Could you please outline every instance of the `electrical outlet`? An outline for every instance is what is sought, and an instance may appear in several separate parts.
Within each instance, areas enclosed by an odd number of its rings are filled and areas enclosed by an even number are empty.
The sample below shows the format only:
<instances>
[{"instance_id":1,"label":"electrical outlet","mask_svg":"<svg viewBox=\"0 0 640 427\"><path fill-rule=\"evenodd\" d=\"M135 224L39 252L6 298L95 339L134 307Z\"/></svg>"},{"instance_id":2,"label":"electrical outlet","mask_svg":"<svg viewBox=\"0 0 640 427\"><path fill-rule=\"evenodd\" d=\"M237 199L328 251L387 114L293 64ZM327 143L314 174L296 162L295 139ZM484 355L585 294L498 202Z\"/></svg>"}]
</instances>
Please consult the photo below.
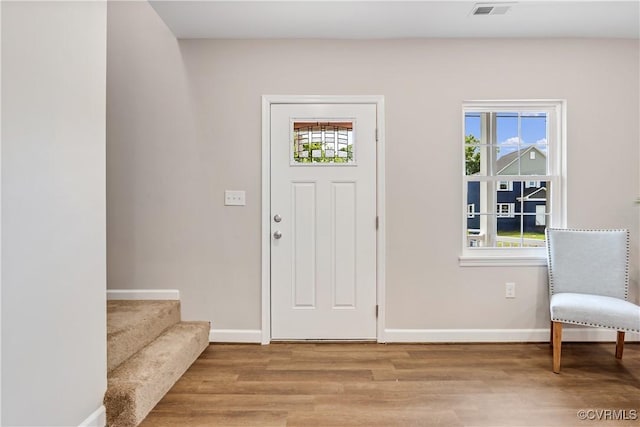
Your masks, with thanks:
<instances>
[{"instance_id":1,"label":"electrical outlet","mask_svg":"<svg viewBox=\"0 0 640 427\"><path fill-rule=\"evenodd\" d=\"M245 191L225 190L225 206L242 206L246 205Z\"/></svg>"},{"instance_id":2,"label":"electrical outlet","mask_svg":"<svg viewBox=\"0 0 640 427\"><path fill-rule=\"evenodd\" d=\"M513 282L509 282L505 283L505 298L514 298L516 297L515 288L515 283Z\"/></svg>"}]
</instances>

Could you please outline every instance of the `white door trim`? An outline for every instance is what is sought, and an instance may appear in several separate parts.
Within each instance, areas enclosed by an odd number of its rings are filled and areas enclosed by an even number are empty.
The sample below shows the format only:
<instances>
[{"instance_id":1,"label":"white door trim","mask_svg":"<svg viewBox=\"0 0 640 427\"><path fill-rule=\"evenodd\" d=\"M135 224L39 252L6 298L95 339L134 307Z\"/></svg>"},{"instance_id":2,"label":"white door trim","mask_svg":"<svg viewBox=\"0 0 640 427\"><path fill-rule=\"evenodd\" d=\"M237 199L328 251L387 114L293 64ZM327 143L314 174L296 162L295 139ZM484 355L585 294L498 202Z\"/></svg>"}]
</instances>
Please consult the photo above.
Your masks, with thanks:
<instances>
[{"instance_id":1,"label":"white door trim","mask_svg":"<svg viewBox=\"0 0 640 427\"><path fill-rule=\"evenodd\" d=\"M376 153L377 157L376 209L379 220L377 234L376 274L377 278L376 291L378 309L377 328L377 342L385 342L385 267L386 259L385 248L385 157L384 96L375 95L355 96L283 95L262 95L262 166L261 253L261 301L262 313L261 318L262 344L269 344L271 340L271 240L270 232L271 224L270 192L271 182L270 143L271 104L314 104L318 103L343 104L376 104L377 136L378 140Z\"/></svg>"}]
</instances>

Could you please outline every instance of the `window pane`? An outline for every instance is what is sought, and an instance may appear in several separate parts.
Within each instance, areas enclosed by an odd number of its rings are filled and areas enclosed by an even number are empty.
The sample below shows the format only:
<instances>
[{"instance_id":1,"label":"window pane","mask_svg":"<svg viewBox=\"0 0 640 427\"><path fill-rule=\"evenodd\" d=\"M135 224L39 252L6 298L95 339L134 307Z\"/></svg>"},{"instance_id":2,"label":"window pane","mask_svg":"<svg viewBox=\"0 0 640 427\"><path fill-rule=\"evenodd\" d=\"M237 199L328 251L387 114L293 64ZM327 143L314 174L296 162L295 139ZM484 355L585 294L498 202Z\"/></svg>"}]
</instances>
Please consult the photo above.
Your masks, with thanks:
<instances>
[{"instance_id":1,"label":"window pane","mask_svg":"<svg viewBox=\"0 0 640 427\"><path fill-rule=\"evenodd\" d=\"M496 127L495 144L497 145L495 175L516 175L520 174L520 164L519 166L520 157L518 153L521 147L518 123L518 113L510 112L498 112L495 117Z\"/></svg>"},{"instance_id":2,"label":"window pane","mask_svg":"<svg viewBox=\"0 0 640 427\"><path fill-rule=\"evenodd\" d=\"M522 236L521 235L520 224L522 217L521 215L513 215L510 217L498 218L497 225L497 236L495 244L496 247L521 247Z\"/></svg>"},{"instance_id":3,"label":"window pane","mask_svg":"<svg viewBox=\"0 0 640 427\"><path fill-rule=\"evenodd\" d=\"M488 148L486 145L481 145L481 140L482 136L481 129L481 117L483 113L471 113L467 112L465 115L464 129L465 141L465 175L471 175L486 174L486 167Z\"/></svg>"},{"instance_id":4,"label":"window pane","mask_svg":"<svg viewBox=\"0 0 640 427\"><path fill-rule=\"evenodd\" d=\"M480 175L481 158L481 154L486 150L486 146L482 148L479 144L475 144L467 144L464 146L465 152L465 175Z\"/></svg>"},{"instance_id":5,"label":"window pane","mask_svg":"<svg viewBox=\"0 0 640 427\"><path fill-rule=\"evenodd\" d=\"M466 220L467 247L480 247L485 246L485 238L487 230L487 193L487 182L467 182L467 201L465 214Z\"/></svg>"},{"instance_id":6,"label":"window pane","mask_svg":"<svg viewBox=\"0 0 640 427\"><path fill-rule=\"evenodd\" d=\"M471 219L467 219L466 242L466 247L486 247L488 243L486 230L479 225L483 223L494 220L494 215L484 214L476 214L473 219L475 220L471 222Z\"/></svg>"},{"instance_id":7,"label":"window pane","mask_svg":"<svg viewBox=\"0 0 640 427\"><path fill-rule=\"evenodd\" d=\"M547 146L532 145L522 150L520 158L521 175L546 175L547 171L547 154L546 156Z\"/></svg>"},{"instance_id":8,"label":"window pane","mask_svg":"<svg viewBox=\"0 0 640 427\"><path fill-rule=\"evenodd\" d=\"M485 191L481 191L481 182L469 182L467 185L467 205L466 218L467 230L471 230L473 232L479 232L481 225L481 217L479 214L486 211L486 204L481 204L484 198Z\"/></svg>"},{"instance_id":9,"label":"window pane","mask_svg":"<svg viewBox=\"0 0 640 427\"><path fill-rule=\"evenodd\" d=\"M497 231L497 235L495 247L545 247L545 233L544 235L545 226L535 226L535 215L520 214L507 221L498 220Z\"/></svg>"},{"instance_id":10,"label":"window pane","mask_svg":"<svg viewBox=\"0 0 640 427\"><path fill-rule=\"evenodd\" d=\"M520 120L520 133L524 146L535 144L547 144L547 114L543 112L522 112Z\"/></svg>"},{"instance_id":11,"label":"window pane","mask_svg":"<svg viewBox=\"0 0 640 427\"><path fill-rule=\"evenodd\" d=\"M481 119L480 121L481 113L470 113L466 112L465 115L465 135L467 138L472 137L479 141L480 141L481 137Z\"/></svg>"},{"instance_id":12,"label":"window pane","mask_svg":"<svg viewBox=\"0 0 640 427\"><path fill-rule=\"evenodd\" d=\"M547 224L548 208L548 182L542 181L534 182L532 186L530 181L514 181L513 185L514 191L508 193L502 192L497 192L497 228L496 247L542 247L545 243L544 231ZM513 204L513 210L509 207Z\"/></svg>"},{"instance_id":13,"label":"window pane","mask_svg":"<svg viewBox=\"0 0 640 427\"><path fill-rule=\"evenodd\" d=\"M535 145L530 145L522 150L521 161L520 159L521 171L521 175L546 175L548 170L548 160L547 162L548 145L537 144Z\"/></svg>"},{"instance_id":14,"label":"window pane","mask_svg":"<svg viewBox=\"0 0 640 427\"><path fill-rule=\"evenodd\" d=\"M465 175L470 176L474 175L481 176L485 176L490 175L489 164L494 157L496 150L495 146L473 143L471 144L465 144L464 148L465 150Z\"/></svg>"},{"instance_id":15,"label":"window pane","mask_svg":"<svg viewBox=\"0 0 640 427\"><path fill-rule=\"evenodd\" d=\"M293 127L293 145L292 164L299 164L303 163L310 164L350 164L354 163L353 136L353 122L329 122L325 123L313 122L294 122Z\"/></svg>"},{"instance_id":16,"label":"window pane","mask_svg":"<svg viewBox=\"0 0 640 427\"><path fill-rule=\"evenodd\" d=\"M496 213L503 216L507 214L521 213L520 203L522 192L523 182L517 181L499 181L497 184L495 194L495 199L497 206L501 206L501 210L496 210Z\"/></svg>"}]
</instances>

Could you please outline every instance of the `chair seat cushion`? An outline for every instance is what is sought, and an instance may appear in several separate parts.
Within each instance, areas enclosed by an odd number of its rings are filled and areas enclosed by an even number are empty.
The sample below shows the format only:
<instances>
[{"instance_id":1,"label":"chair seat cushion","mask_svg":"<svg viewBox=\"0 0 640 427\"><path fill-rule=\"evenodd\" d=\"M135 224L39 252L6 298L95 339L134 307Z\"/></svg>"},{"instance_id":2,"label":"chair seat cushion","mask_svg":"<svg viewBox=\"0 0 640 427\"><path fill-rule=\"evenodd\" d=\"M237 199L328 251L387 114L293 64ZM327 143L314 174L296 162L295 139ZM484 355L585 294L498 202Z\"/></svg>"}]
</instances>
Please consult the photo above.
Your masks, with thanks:
<instances>
[{"instance_id":1,"label":"chair seat cushion","mask_svg":"<svg viewBox=\"0 0 640 427\"><path fill-rule=\"evenodd\" d=\"M551 296L550 305L551 320L553 321L616 329L622 331L640 332L640 306L624 300L612 297L577 293L556 293Z\"/></svg>"}]
</instances>

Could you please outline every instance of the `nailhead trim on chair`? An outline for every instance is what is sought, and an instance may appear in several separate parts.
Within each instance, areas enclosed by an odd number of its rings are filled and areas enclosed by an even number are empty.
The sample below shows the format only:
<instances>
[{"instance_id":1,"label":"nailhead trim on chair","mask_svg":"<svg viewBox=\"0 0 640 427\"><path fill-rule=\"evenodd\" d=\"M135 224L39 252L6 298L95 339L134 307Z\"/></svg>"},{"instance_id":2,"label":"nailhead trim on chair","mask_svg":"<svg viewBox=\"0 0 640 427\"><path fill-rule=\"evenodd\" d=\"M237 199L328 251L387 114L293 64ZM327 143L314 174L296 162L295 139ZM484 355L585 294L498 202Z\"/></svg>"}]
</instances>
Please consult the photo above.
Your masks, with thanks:
<instances>
[{"instance_id":1,"label":"nailhead trim on chair","mask_svg":"<svg viewBox=\"0 0 640 427\"><path fill-rule=\"evenodd\" d=\"M558 322L565 323L580 325L595 327L605 328L610 329L621 331L630 332L640 332L640 329L618 328L616 328L599 324L584 322L580 322L561 319L552 319L554 318L550 319L554 322Z\"/></svg>"},{"instance_id":2,"label":"nailhead trim on chair","mask_svg":"<svg viewBox=\"0 0 640 427\"><path fill-rule=\"evenodd\" d=\"M577 232L625 232L626 236L626 250L625 273L625 287L624 300L628 300L629 276L629 258L630 246L629 231L626 229L579 229L571 228L573 229L559 228L545 228L545 234L547 253L547 258L549 282L550 295L554 295L553 280L553 268L551 260L550 247L548 243L548 232L549 230ZM574 323L576 322L565 322L561 320L556 320L565 323ZM587 325L586 323L576 323L577 324L582 324ZM598 326L597 324L592 326Z\"/></svg>"}]
</instances>

